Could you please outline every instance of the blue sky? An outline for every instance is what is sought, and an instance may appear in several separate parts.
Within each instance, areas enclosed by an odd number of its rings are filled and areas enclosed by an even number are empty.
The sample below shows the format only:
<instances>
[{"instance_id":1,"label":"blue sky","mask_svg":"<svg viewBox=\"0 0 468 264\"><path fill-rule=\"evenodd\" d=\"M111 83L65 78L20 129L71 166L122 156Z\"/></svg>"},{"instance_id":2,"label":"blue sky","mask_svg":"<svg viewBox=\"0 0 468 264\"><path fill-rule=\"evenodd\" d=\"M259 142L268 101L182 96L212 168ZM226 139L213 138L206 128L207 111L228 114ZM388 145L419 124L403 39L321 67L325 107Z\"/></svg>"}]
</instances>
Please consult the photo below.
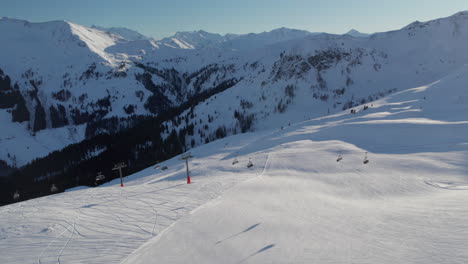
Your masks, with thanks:
<instances>
[{"instance_id":1,"label":"blue sky","mask_svg":"<svg viewBox=\"0 0 468 264\"><path fill-rule=\"evenodd\" d=\"M280 27L303 29L316 32L343 33L353 28L363 32L377 32L398 29L416 20L425 21L454 14L459 11L468 10L468 0L384 0L308 0L194 0L190 1L174 0L12 0L0 0L0 16L28 20L34 22L40 22L54 20L65 20L88 26L94 24L102 26L122 26L137 30L144 34L158 38L166 37L178 31L189 31L202 29L210 32L223 33L244 33L268 31Z\"/></svg>"}]
</instances>

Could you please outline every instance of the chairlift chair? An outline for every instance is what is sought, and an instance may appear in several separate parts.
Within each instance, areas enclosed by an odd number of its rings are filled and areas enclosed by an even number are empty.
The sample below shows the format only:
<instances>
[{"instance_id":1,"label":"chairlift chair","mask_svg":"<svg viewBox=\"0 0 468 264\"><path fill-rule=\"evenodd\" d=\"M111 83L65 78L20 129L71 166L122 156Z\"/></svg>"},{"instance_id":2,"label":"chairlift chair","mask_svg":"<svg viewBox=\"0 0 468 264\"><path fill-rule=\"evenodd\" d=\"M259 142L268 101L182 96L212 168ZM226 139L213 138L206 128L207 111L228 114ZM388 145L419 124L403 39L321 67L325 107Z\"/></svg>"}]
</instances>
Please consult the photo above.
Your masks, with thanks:
<instances>
[{"instance_id":1,"label":"chairlift chair","mask_svg":"<svg viewBox=\"0 0 468 264\"><path fill-rule=\"evenodd\" d=\"M369 163L369 160L367 156L367 152L366 151L365 156L363 162L365 164Z\"/></svg>"},{"instance_id":2,"label":"chairlift chair","mask_svg":"<svg viewBox=\"0 0 468 264\"><path fill-rule=\"evenodd\" d=\"M337 159L336 162L340 162L343 158L341 154L340 154Z\"/></svg>"},{"instance_id":3,"label":"chairlift chair","mask_svg":"<svg viewBox=\"0 0 468 264\"><path fill-rule=\"evenodd\" d=\"M249 161L247 165L247 168L250 168L254 166L251 160L249 158Z\"/></svg>"},{"instance_id":4,"label":"chairlift chair","mask_svg":"<svg viewBox=\"0 0 468 264\"><path fill-rule=\"evenodd\" d=\"M14 196L13 194L13 199L16 200L18 200L20 197L20 195L18 191L15 191Z\"/></svg>"},{"instance_id":5,"label":"chairlift chair","mask_svg":"<svg viewBox=\"0 0 468 264\"><path fill-rule=\"evenodd\" d=\"M58 191L58 188L54 185L56 184L52 184L51 188L51 192L54 193Z\"/></svg>"},{"instance_id":6,"label":"chairlift chair","mask_svg":"<svg viewBox=\"0 0 468 264\"><path fill-rule=\"evenodd\" d=\"M100 171L96 177L96 182L101 181L102 181L106 178L105 177Z\"/></svg>"}]
</instances>

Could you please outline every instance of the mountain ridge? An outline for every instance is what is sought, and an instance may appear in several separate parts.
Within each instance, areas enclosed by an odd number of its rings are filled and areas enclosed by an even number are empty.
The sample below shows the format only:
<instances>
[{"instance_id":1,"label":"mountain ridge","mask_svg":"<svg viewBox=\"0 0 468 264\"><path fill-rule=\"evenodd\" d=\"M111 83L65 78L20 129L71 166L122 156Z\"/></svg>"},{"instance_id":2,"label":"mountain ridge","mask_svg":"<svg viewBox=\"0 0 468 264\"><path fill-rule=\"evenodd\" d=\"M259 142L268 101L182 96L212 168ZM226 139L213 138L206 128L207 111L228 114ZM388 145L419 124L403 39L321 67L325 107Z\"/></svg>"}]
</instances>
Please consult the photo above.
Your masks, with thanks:
<instances>
[{"instance_id":1,"label":"mountain ridge","mask_svg":"<svg viewBox=\"0 0 468 264\"><path fill-rule=\"evenodd\" d=\"M143 40L150 40L151 38L144 35L138 32L138 31L123 27L103 27L95 25L92 25L91 28L97 29L102 31L107 32L118 35L125 39L130 41Z\"/></svg>"}]
</instances>

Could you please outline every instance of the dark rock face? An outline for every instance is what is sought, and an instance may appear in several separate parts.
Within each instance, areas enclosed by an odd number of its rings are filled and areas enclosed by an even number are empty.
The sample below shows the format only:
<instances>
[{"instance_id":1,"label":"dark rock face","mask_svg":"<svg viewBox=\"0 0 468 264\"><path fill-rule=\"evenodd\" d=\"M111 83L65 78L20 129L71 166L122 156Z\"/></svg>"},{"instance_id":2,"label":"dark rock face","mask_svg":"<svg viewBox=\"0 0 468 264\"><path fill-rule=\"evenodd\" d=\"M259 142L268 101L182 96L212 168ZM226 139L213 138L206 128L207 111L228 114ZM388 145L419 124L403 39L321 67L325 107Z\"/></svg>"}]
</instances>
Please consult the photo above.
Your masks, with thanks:
<instances>
[{"instance_id":1,"label":"dark rock face","mask_svg":"<svg viewBox=\"0 0 468 264\"><path fill-rule=\"evenodd\" d=\"M145 88L153 93L147 100L144 105L147 110L154 114L156 114L168 109L171 105L169 99L164 95L163 91L168 88L161 85L156 85L152 80L152 75L146 71L145 73L136 75L136 79L143 84Z\"/></svg>"},{"instance_id":2,"label":"dark rock face","mask_svg":"<svg viewBox=\"0 0 468 264\"><path fill-rule=\"evenodd\" d=\"M12 114L12 121L15 122L20 122L29 121L30 119L30 115L29 111L26 106L26 103L23 96L18 96L15 109L13 109ZM18 90L19 95L21 95L21 94Z\"/></svg>"},{"instance_id":3,"label":"dark rock face","mask_svg":"<svg viewBox=\"0 0 468 264\"><path fill-rule=\"evenodd\" d=\"M66 115L66 110L64 106L59 104L58 104L56 109L54 106L51 106L50 109L50 114L52 126L54 128L65 126L69 124Z\"/></svg>"},{"instance_id":4,"label":"dark rock face","mask_svg":"<svg viewBox=\"0 0 468 264\"><path fill-rule=\"evenodd\" d=\"M136 108L136 105L131 104L129 105L124 106L124 111L127 112L125 113L129 115L134 113Z\"/></svg>"},{"instance_id":5,"label":"dark rock face","mask_svg":"<svg viewBox=\"0 0 468 264\"><path fill-rule=\"evenodd\" d=\"M63 102L64 102L68 101L71 97L72 96L70 91L65 89L63 89L57 92L52 94L52 97L57 100Z\"/></svg>"},{"instance_id":6,"label":"dark rock face","mask_svg":"<svg viewBox=\"0 0 468 264\"><path fill-rule=\"evenodd\" d=\"M47 126L46 122L45 111L39 101L35 109L35 117L33 127L33 132L37 132L38 131L46 128Z\"/></svg>"},{"instance_id":7,"label":"dark rock face","mask_svg":"<svg viewBox=\"0 0 468 264\"><path fill-rule=\"evenodd\" d=\"M29 121L30 117L29 111L28 111L25 100L16 83L13 87L11 84L11 80L9 76L4 74L3 70L0 68L0 109L12 109L11 114L12 112L12 122L18 122Z\"/></svg>"}]
</instances>

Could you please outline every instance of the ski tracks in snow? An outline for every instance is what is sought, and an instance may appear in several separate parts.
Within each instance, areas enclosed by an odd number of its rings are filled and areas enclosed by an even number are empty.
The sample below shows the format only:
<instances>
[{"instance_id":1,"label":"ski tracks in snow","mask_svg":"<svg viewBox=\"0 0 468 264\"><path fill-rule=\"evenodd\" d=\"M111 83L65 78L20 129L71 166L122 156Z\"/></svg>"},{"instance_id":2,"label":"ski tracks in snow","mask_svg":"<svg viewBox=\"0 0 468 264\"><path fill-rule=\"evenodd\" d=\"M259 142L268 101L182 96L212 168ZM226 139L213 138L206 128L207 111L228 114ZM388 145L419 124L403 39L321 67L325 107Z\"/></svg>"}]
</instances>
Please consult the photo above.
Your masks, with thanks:
<instances>
[{"instance_id":1,"label":"ski tracks in snow","mask_svg":"<svg viewBox=\"0 0 468 264\"><path fill-rule=\"evenodd\" d=\"M57 263L61 263L60 259L64 251L67 247L73 238L73 237L77 231L76 230L76 224L79 219L81 213L81 209L79 206L76 211L75 216L73 223L74 224L68 225L71 227L71 233L69 237L65 243L61 248L56 257ZM41 258L43 257L45 253L49 250L50 246L54 243L67 232L70 232L67 227L63 232L62 232L49 243L48 243L47 247L43 250L39 256L38 255L37 262L38 264L42 264ZM94 190L92 188L85 193L90 193ZM80 200L82 204L83 202L83 198L81 198Z\"/></svg>"},{"instance_id":2,"label":"ski tracks in snow","mask_svg":"<svg viewBox=\"0 0 468 264\"><path fill-rule=\"evenodd\" d=\"M424 181L426 184L436 188L444 189L449 190L468 190L468 184L464 184L452 182L444 182L428 181Z\"/></svg>"},{"instance_id":3,"label":"ski tracks in snow","mask_svg":"<svg viewBox=\"0 0 468 264\"><path fill-rule=\"evenodd\" d=\"M194 182L190 186L179 180L165 180L150 184L129 184L122 188L117 185L105 186L64 193L29 201L8 207L0 217L2 228L8 232L20 223L24 231L10 240L10 233L6 233L5 246L0 246L3 254L0 258L0 263L35 263L39 264L66 263L118 263L148 240L156 236L176 221L188 215L196 209L221 195L227 190L241 182L261 176L265 173L269 157L263 153L252 156L255 165L264 163L263 169L261 165L249 170L243 166L231 167L230 161L226 161L229 169L218 173L192 177Z\"/></svg>"}]
</instances>

